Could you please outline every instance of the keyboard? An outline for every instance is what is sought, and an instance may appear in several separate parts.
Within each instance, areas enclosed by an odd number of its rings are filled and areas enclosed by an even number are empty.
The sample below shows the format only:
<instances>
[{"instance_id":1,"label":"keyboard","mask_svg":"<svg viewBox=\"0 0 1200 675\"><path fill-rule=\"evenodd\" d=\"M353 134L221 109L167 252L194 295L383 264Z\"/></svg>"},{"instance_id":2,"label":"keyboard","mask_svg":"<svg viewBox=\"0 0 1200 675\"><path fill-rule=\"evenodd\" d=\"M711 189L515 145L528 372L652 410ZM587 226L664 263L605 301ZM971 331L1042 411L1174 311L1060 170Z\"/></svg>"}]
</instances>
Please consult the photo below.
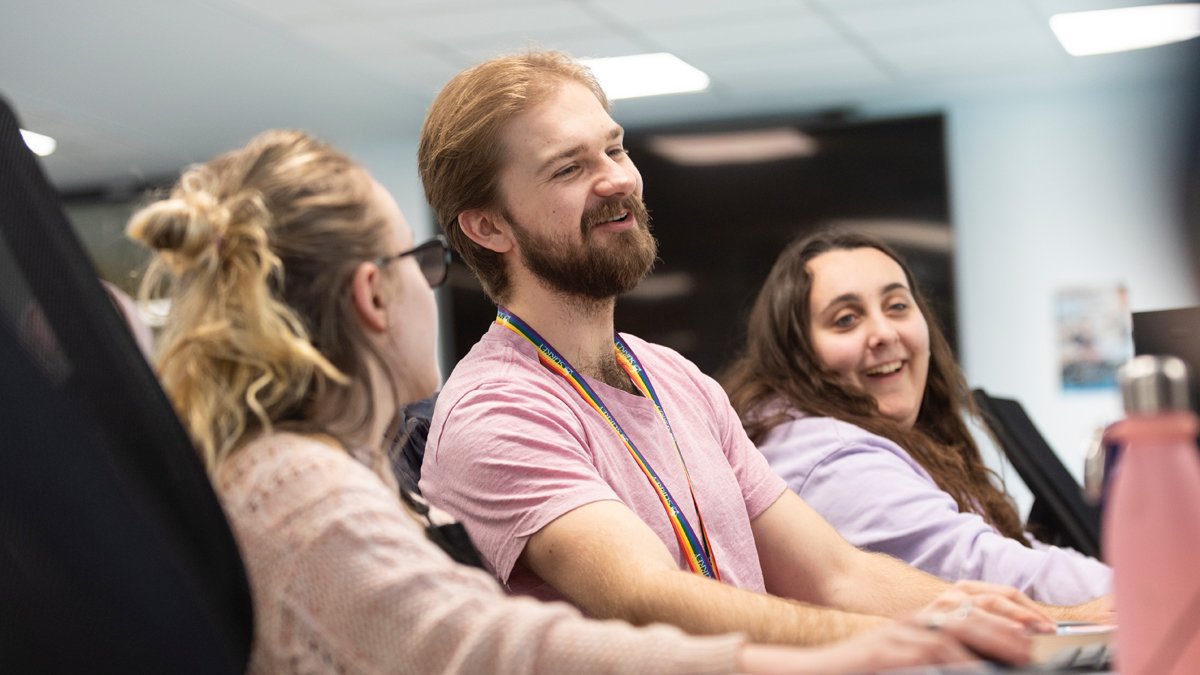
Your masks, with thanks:
<instances>
[{"instance_id":1,"label":"keyboard","mask_svg":"<svg viewBox=\"0 0 1200 675\"><path fill-rule=\"evenodd\" d=\"M1051 672L1068 671L1111 671L1113 667L1112 650L1111 643L1096 643L1080 646L1071 646L1061 649L1041 664L1042 668Z\"/></svg>"},{"instance_id":2,"label":"keyboard","mask_svg":"<svg viewBox=\"0 0 1200 675\"><path fill-rule=\"evenodd\" d=\"M886 671L886 675L1007 675L1061 673L1086 673L1115 675L1113 668L1113 649L1110 643L1096 643L1079 646L1075 645L1064 647L1038 663L1022 667L1007 666L990 662L945 666L929 666L899 669Z\"/></svg>"}]
</instances>

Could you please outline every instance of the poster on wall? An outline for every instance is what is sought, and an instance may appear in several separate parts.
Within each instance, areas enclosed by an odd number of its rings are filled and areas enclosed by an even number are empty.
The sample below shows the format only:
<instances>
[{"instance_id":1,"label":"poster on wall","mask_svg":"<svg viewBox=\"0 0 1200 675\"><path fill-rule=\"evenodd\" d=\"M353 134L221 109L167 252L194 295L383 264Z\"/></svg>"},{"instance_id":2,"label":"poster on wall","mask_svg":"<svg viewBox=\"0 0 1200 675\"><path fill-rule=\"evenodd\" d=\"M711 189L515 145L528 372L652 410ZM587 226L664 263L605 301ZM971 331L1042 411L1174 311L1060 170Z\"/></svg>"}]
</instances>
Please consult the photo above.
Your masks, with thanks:
<instances>
[{"instance_id":1,"label":"poster on wall","mask_svg":"<svg viewBox=\"0 0 1200 675\"><path fill-rule=\"evenodd\" d=\"M1061 387L1065 392L1113 389L1117 387L1116 370L1132 356L1131 320L1127 292L1123 285L1108 287L1081 287L1060 289L1055 296L1056 327L1060 358Z\"/></svg>"}]
</instances>

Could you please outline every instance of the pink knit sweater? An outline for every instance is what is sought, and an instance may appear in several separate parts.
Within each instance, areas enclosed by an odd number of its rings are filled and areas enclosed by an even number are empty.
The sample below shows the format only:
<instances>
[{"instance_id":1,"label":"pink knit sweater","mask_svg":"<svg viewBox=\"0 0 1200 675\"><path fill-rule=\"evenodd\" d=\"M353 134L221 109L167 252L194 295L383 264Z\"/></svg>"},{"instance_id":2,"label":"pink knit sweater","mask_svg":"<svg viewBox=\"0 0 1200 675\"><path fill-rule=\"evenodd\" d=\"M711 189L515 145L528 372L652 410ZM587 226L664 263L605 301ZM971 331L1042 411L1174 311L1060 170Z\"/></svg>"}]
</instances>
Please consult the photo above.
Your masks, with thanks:
<instances>
[{"instance_id":1,"label":"pink knit sweater","mask_svg":"<svg viewBox=\"0 0 1200 675\"><path fill-rule=\"evenodd\" d=\"M255 634L250 673L730 673L741 641L738 636L693 637L667 626L635 628L621 622L586 620L573 607L506 596L487 573L456 564L425 538L422 528L402 503L394 488L342 450L310 437L278 432L242 447L218 472L217 487L247 567L255 606Z\"/></svg>"}]
</instances>

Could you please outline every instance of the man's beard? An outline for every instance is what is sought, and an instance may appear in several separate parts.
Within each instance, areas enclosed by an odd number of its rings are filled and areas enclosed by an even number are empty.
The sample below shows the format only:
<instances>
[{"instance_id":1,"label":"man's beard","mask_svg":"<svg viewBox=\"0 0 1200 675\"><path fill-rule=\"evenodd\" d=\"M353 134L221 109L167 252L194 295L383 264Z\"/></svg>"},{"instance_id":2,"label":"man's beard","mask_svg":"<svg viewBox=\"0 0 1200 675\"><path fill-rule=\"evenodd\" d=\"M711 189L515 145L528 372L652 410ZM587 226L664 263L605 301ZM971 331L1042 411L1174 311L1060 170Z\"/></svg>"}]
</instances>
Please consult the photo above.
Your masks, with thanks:
<instances>
[{"instance_id":1,"label":"man's beard","mask_svg":"<svg viewBox=\"0 0 1200 675\"><path fill-rule=\"evenodd\" d=\"M649 230L649 215L640 197L632 195L622 199L613 199L585 212L580 225L582 244L568 231L556 236L539 236L517 223L505 209L501 214L513 229L521 259L527 268L551 288L561 293L596 300L608 299L632 289L649 273L657 257L657 242ZM592 228L626 211L636 220L636 226L627 230L603 235L607 241L601 243L590 236Z\"/></svg>"}]
</instances>

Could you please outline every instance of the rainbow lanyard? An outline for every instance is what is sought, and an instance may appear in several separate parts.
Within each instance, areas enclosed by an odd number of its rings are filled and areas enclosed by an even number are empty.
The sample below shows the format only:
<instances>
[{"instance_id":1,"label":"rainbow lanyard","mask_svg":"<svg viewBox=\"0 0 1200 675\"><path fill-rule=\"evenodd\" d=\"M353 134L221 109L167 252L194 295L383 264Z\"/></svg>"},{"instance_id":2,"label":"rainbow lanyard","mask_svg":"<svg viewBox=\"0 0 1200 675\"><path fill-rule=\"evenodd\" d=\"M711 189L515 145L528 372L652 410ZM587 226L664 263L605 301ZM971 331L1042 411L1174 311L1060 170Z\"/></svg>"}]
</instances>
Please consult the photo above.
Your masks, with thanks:
<instances>
[{"instance_id":1,"label":"rainbow lanyard","mask_svg":"<svg viewBox=\"0 0 1200 675\"><path fill-rule=\"evenodd\" d=\"M540 363L567 381L586 403L607 421L654 489L665 511L692 572L720 581L720 577L684 460L677 441L657 394L651 384L647 373L623 339L614 333L614 351L618 360L640 392L654 404L674 444L685 474L700 528L699 538L666 486L596 393L577 370L534 330L505 308L498 307L496 323L511 330L531 343L538 351Z\"/></svg>"}]
</instances>

